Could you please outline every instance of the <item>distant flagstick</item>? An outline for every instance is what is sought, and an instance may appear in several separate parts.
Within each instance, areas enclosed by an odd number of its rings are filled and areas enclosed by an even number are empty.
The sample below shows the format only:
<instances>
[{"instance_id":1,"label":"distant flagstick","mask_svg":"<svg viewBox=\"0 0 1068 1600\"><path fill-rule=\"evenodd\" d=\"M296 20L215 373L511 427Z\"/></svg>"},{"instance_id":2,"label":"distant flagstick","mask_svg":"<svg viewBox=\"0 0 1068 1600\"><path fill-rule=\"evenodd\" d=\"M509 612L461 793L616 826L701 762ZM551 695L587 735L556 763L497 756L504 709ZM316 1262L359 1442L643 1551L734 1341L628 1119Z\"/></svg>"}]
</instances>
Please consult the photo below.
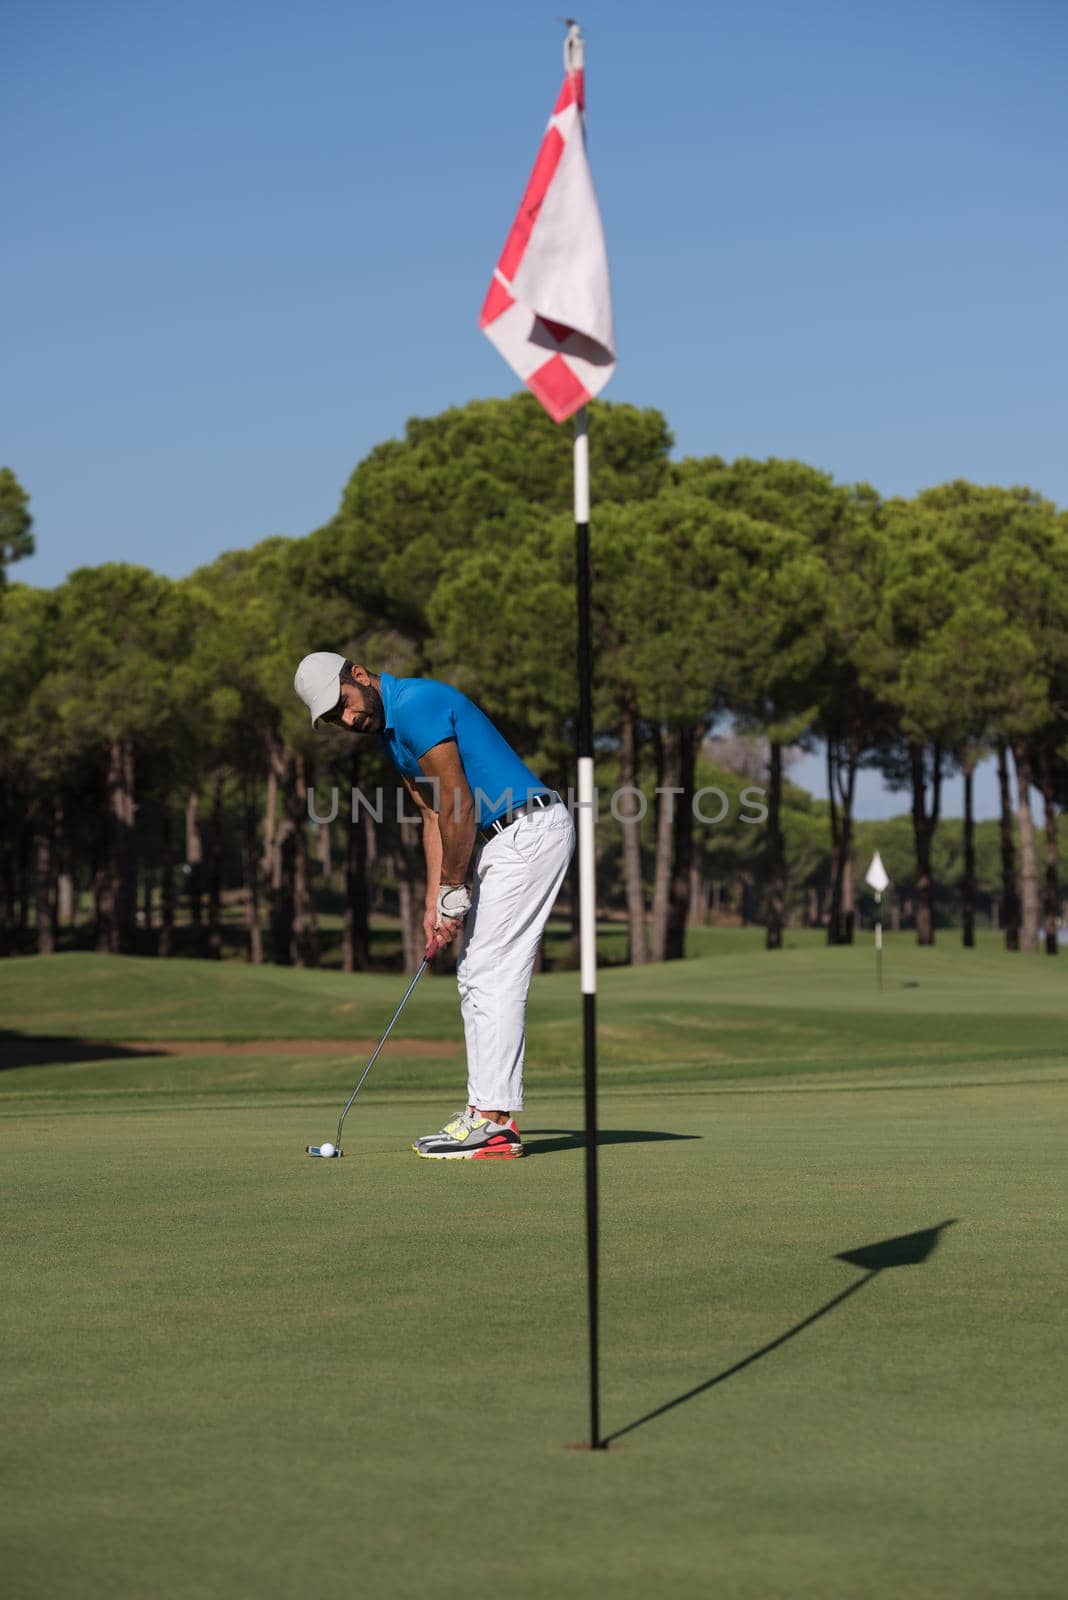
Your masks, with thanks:
<instances>
[{"instance_id":1,"label":"distant flagstick","mask_svg":"<svg viewBox=\"0 0 1068 1600\"><path fill-rule=\"evenodd\" d=\"M586 404L605 386L615 369L615 345L607 254L584 142L584 45L578 25L569 19L564 52L565 78L515 220L490 283L479 325L556 423L574 416L574 499L578 618L579 711L577 728L578 836L581 987L584 1019L585 1167L590 1387L590 1448L607 1448L601 1432L599 1397L599 1238L597 1170L595 845L589 535L589 459Z\"/></svg>"},{"instance_id":2,"label":"distant flagstick","mask_svg":"<svg viewBox=\"0 0 1068 1600\"><path fill-rule=\"evenodd\" d=\"M881 907L881 896L891 882L877 850L866 872L866 883L875 890L876 909L875 938L877 989L882 990L882 955L883 949Z\"/></svg>"}]
</instances>

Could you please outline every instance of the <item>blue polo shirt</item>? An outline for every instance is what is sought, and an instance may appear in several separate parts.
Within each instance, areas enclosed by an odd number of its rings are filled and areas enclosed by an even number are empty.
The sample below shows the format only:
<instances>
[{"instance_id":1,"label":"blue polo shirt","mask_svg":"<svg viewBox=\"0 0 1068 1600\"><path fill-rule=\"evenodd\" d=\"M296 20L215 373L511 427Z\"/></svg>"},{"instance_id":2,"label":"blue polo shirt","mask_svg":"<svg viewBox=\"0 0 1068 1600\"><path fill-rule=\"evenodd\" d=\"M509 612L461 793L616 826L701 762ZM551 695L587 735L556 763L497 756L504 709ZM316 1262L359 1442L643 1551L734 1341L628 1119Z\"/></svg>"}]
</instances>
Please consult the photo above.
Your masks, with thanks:
<instances>
[{"instance_id":1,"label":"blue polo shirt","mask_svg":"<svg viewBox=\"0 0 1068 1600\"><path fill-rule=\"evenodd\" d=\"M402 774L413 780L424 778L418 759L444 740L455 739L470 789L475 799L478 826L485 827L509 811L528 802L531 795L551 792L519 757L489 719L471 700L453 687L435 680L416 678L401 679L384 672L380 676L380 691L384 707L385 729L379 736L380 747Z\"/></svg>"}]
</instances>

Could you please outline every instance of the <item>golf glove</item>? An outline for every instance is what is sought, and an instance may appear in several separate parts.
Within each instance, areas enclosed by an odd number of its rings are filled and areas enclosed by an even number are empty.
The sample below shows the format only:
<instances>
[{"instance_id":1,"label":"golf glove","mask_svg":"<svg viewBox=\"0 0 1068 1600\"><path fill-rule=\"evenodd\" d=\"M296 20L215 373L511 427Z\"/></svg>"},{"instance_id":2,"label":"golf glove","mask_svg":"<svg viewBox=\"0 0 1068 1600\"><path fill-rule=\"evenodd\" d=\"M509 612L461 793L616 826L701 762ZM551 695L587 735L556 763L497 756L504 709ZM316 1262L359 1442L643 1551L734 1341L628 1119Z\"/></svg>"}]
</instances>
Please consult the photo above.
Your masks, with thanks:
<instances>
[{"instance_id":1,"label":"golf glove","mask_svg":"<svg viewBox=\"0 0 1068 1600\"><path fill-rule=\"evenodd\" d=\"M444 886L439 889L437 901L437 918L463 922L471 907L471 896L466 884Z\"/></svg>"}]
</instances>

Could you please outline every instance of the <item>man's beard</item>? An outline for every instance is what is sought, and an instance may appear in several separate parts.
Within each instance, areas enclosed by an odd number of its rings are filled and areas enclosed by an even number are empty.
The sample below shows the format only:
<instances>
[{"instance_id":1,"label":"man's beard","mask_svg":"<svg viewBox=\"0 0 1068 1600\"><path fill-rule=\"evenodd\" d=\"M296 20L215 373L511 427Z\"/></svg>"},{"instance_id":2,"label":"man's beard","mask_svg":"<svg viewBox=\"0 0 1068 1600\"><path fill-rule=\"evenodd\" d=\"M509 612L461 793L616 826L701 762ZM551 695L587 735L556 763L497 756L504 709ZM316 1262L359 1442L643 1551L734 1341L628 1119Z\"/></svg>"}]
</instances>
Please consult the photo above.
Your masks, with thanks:
<instances>
[{"instance_id":1,"label":"man's beard","mask_svg":"<svg viewBox=\"0 0 1068 1600\"><path fill-rule=\"evenodd\" d=\"M372 685L366 685L363 690L365 704L363 710L370 719L369 723L365 731L370 732L383 731L385 724L384 704L380 692Z\"/></svg>"}]
</instances>

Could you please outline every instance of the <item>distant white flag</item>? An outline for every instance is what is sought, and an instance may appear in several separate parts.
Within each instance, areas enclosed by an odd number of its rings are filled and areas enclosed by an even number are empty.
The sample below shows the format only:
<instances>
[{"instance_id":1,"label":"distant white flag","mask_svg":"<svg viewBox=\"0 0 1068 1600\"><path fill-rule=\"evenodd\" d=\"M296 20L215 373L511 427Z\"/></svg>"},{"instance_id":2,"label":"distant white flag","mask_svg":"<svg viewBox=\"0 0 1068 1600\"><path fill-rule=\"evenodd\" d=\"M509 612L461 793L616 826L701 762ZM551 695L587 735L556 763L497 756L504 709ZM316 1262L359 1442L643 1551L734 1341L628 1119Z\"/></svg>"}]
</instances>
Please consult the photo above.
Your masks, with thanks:
<instances>
[{"instance_id":1,"label":"distant white flag","mask_svg":"<svg viewBox=\"0 0 1068 1600\"><path fill-rule=\"evenodd\" d=\"M566 75L523 198L486 296L478 324L556 423L564 421L601 390L615 371L615 342L606 247L585 145L583 43L577 25L571 25L565 48Z\"/></svg>"},{"instance_id":2,"label":"distant white flag","mask_svg":"<svg viewBox=\"0 0 1068 1600\"><path fill-rule=\"evenodd\" d=\"M876 851L868 868L865 882L878 893L883 893L891 881L882 862L880 853Z\"/></svg>"}]
</instances>

